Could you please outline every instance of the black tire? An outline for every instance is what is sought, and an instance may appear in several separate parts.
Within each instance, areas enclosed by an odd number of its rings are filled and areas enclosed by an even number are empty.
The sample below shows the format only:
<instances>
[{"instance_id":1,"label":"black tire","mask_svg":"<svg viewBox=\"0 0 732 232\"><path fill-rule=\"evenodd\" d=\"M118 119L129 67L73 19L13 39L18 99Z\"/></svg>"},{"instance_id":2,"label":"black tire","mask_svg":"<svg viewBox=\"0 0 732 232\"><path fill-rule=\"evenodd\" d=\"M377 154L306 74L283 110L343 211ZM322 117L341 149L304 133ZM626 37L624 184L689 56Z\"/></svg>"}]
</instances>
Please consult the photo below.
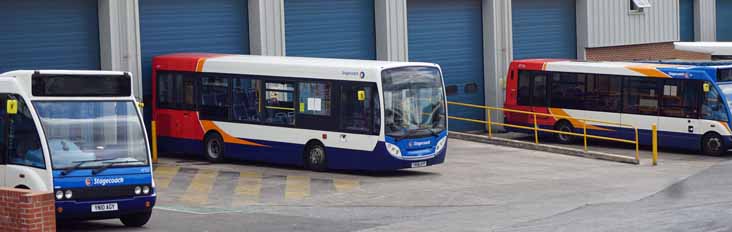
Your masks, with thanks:
<instances>
[{"instance_id":1,"label":"black tire","mask_svg":"<svg viewBox=\"0 0 732 232\"><path fill-rule=\"evenodd\" d=\"M318 143L311 143L305 150L304 159L305 167L311 170L316 171L322 172L327 170L326 154L324 146Z\"/></svg>"},{"instance_id":2,"label":"black tire","mask_svg":"<svg viewBox=\"0 0 732 232\"><path fill-rule=\"evenodd\" d=\"M205 137L204 142L204 154L207 159L211 162L218 163L224 161L225 147L224 142L221 136L217 133L210 133Z\"/></svg>"},{"instance_id":3,"label":"black tire","mask_svg":"<svg viewBox=\"0 0 732 232\"><path fill-rule=\"evenodd\" d=\"M124 216L120 218L120 220L125 226L130 227L141 227L145 225L149 220L151 216L152 211L147 212L129 215Z\"/></svg>"},{"instance_id":4,"label":"black tire","mask_svg":"<svg viewBox=\"0 0 732 232\"><path fill-rule=\"evenodd\" d=\"M720 156L724 154L727 150L723 140L722 136L716 133L707 133L702 138L702 142L701 146L703 154L711 156Z\"/></svg>"},{"instance_id":5,"label":"black tire","mask_svg":"<svg viewBox=\"0 0 732 232\"><path fill-rule=\"evenodd\" d=\"M563 144L571 144L575 143L576 140L576 136L569 135L563 134L555 133L557 141ZM564 132L574 132L574 128L569 122L565 121L561 121L555 125L555 130L556 130Z\"/></svg>"}]
</instances>

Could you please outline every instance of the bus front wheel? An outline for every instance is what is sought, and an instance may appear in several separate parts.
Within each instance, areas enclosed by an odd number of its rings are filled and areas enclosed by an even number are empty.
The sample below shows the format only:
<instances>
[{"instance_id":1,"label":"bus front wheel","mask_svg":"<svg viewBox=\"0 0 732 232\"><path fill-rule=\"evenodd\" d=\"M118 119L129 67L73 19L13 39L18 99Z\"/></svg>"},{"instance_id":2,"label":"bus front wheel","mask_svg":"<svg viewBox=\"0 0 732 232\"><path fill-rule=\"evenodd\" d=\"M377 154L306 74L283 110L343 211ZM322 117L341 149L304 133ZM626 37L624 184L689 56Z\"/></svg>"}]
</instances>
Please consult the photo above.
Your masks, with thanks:
<instances>
[{"instance_id":1,"label":"bus front wheel","mask_svg":"<svg viewBox=\"0 0 732 232\"><path fill-rule=\"evenodd\" d=\"M719 156L723 155L726 150L726 148L724 144L723 139L719 134L715 133L709 133L705 135L704 135L702 139L702 152L706 155L715 156Z\"/></svg>"},{"instance_id":2,"label":"bus front wheel","mask_svg":"<svg viewBox=\"0 0 732 232\"><path fill-rule=\"evenodd\" d=\"M128 215L121 217L120 220L125 226L130 227L141 227L145 225L149 220L151 216L152 211L150 211L142 213L129 215Z\"/></svg>"},{"instance_id":3,"label":"bus front wheel","mask_svg":"<svg viewBox=\"0 0 732 232\"><path fill-rule=\"evenodd\" d=\"M211 162L218 163L223 161L224 157L224 143L222 137L217 133L211 133L205 136L204 143L204 153L207 159Z\"/></svg>"},{"instance_id":4,"label":"bus front wheel","mask_svg":"<svg viewBox=\"0 0 732 232\"><path fill-rule=\"evenodd\" d=\"M562 120L564 121L561 121L555 125L555 130L567 133L574 133L574 127L567 121ZM556 137L559 142L565 144L570 144L574 143L575 139L575 136L564 134L556 133Z\"/></svg>"},{"instance_id":5,"label":"bus front wheel","mask_svg":"<svg viewBox=\"0 0 732 232\"><path fill-rule=\"evenodd\" d=\"M324 171L327 169L325 148L321 144L317 143L311 143L306 149L304 159L305 157L305 162L306 168L310 169L314 171Z\"/></svg>"}]
</instances>

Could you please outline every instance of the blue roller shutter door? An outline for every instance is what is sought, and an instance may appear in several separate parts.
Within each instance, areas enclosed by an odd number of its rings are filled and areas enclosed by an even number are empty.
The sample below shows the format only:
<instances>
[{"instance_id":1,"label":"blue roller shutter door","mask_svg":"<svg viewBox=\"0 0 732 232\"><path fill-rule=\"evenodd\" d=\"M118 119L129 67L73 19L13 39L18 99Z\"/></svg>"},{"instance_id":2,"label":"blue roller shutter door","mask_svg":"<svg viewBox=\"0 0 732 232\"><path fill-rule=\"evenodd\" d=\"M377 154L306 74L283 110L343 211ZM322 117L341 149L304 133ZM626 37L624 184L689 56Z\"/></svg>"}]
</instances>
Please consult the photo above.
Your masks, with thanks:
<instances>
[{"instance_id":1,"label":"blue roller shutter door","mask_svg":"<svg viewBox=\"0 0 732 232\"><path fill-rule=\"evenodd\" d=\"M576 14L575 9L576 5L575 0L512 0L512 7L514 59L541 58L561 58L576 59Z\"/></svg>"},{"instance_id":2,"label":"blue roller shutter door","mask_svg":"<svg viewBox=\"0 0 732 232\"><path fill-rule=\"evenodd\" d=\"M0 56L0 73L18 69L88 69L93 70L100 69L98 10L97 1L81 0L57 0L53 1L39 0L1 0L0 5L0 49L2 56Z\"/></svg>"},{"instance_id":3,"label":"blue roller shutter door","mask_svg":"<svg viewBox=\"0 0 732 232\"><path fill-rule=\"evenodd\" d=\"M430 62L440 64L443 70L445 85L449 88L456 88L457 92L448 95L448 100L453 101L480 105L484 105L484 90L482 16L481 0L454 0L450 1L434 0L408 0L408 9L409 61ZM483 111L451 106L449 110L450 115L481 120L485 118ZM451 120L449 129L457 131L484 130L485 127L479 124Z\"/></svg>"},{"instance_id":4,"label":"blue roller shutter door","mask_svg":"<svg viewBox=\"0 0 732 232\"><path fill-rule=\"evenodd\" d=\"M732 41L732 0L716 0L716 11L717 19L716 23L717 27L717 41Z\"/></svg>"},{"instance_id":5,"label":"blue roller shutter door","mask_svg":"<svg viewBox=\"0 0 732 232\"><path fill-rule=\"evenodd\" d=\"M140 0L140 24L142 63L143 92L146 105L150 107L151 93L152 58L158 55L181 52L200 52L238 54L249 54L248 5L247 0L208 0L204 1L190 0ZM151 114L150 110L146 107L145 118L149 119Z\"/></svg>"},{"instance_id":6,"label":"blue roller shutter door","mask_svg":"<svg viewBox=\"0 0 732 232\"><path fill-rule=\"evenodd\" d=\"M330 58L363 59L369 60L376 59L374 16L374 0L285 0L285 18L286 52L287 56L319 57Z\"/></svg>"},{"instance_id":7,"label":"blue roller shutter door","mask_svg":"<svg viewBox=\"0 0 732 232\"><path fill-rule=\"evenodd\" d=\"M694 41L694 0L679 0L680 16L680 41Z\"/></svg>"}]
</instances>

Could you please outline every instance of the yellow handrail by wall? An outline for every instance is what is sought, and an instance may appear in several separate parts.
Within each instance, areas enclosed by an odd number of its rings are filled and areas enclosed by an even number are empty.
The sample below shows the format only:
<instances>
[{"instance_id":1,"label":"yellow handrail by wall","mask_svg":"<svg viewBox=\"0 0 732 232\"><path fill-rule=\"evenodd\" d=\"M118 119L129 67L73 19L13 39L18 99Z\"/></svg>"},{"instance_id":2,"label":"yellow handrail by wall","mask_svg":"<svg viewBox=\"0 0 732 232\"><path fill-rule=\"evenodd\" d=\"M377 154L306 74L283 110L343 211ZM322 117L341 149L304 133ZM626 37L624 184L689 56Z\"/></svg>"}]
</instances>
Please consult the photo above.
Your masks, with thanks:
<instances>
[{"instance_id":1,"label":"yellow handrail by wall","mask_svg":"<svg viewBox=\"0 0 732 232\"><path fill-rule=\"evenodd\" d=\"M493 138L492 131L492 126L500 126L521 129L529 130L534 132L534 142L539 145L539 132L543 132L582 137L584 145L584 151L588 153L588 139L593 139L633 144L635 145L635 161L640 162L639 150L640 149L638 127L632 125L615 122L591 119L585 119L553 114L540 113L502 108L455 102L448 102L448 104L458 106L481 109L486 110L487 119L486 121L460 117L454 116L448 116L449 119L483 124L487 125L489 138ZM587 123L596 123L608 125L614 125L627 128L632 128L635 133L635 140L630 140L587 134ZM552 117L556 119L566 119L581 122L583 133L568 132L556 130L539 128L537 116L548 117ZM492 121L491 114L493 111L525 114L533 116L533 127L495 122ZM655 123L652 127L653 144L653 165L656 165L658 155L657 152L657 129Z\"/></svg>"}]
</instances>

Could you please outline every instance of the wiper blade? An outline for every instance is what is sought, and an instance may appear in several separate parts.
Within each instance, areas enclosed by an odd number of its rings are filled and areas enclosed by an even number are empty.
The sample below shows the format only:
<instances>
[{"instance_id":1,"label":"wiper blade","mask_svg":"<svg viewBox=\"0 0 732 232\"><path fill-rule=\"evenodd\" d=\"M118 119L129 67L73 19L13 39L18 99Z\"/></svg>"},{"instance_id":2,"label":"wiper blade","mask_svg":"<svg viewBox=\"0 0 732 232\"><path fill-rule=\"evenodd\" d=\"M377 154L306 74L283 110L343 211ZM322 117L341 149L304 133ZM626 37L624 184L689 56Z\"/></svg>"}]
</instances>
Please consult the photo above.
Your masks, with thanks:
<instances>
[{"instance_id":1,"label":"wiper blade","mask_svg":"<svg viewBox=\"0 0 732 232\"><path fill-rule=\"evenodd\" d=\"M81 167L83 164L91 162L99 162L113 160L111 159L95 159L93 160L88 160L74 161L75 165L67 168L63 170L60 174L63 176L67 175Z\"/></svg>"},{"instance_id":2,"label":"wiper blade","mask_svg":"<svg viewBox=\"0 0 732 232\"><path fill-rule=\"evenodd\" d=\"M126 161L109 162L105 162L105 165L91 171L94 176L113 166L117 164L130 163L144 163L144 162L137 160L128 160Z\"/></svg>"}]
</instances>

